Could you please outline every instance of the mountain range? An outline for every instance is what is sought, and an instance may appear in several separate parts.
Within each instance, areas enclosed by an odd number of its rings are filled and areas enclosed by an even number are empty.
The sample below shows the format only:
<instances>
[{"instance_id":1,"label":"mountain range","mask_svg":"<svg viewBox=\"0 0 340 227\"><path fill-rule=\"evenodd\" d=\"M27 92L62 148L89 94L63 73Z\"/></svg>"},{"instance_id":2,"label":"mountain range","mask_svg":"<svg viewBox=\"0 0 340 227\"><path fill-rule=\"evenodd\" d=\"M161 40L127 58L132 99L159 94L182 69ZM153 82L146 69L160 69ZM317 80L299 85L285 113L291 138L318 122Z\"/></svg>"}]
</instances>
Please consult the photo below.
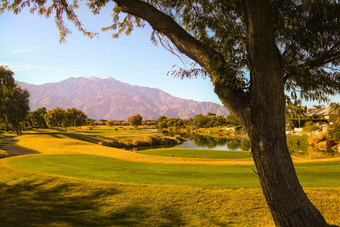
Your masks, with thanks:
<instances>
[{"instance_id":1,"label":"mountain range","mask_svg":"<svg viewBox=\"0 0 340 227\"><path fill-rule=\"evenodd\" d=\"M186 119L193 117L198 114L206 114L210 112L225 116L229 115L229 111L224 107L212 102L199 102L187 99L183 99L175 97L159 89L137 86L124 83L110 77L99 78L93 77L82 77L76 78L72 77L59 82L36 85L30 84L23 82L17 82L21 87L27 89L30 93L30 109L34 110L41 107L45 107L48 109L52 109L58 106L64 109L74 107L83 111L87 114L89 118L98 119L127 120L129 116L139 113L143 116L143 119L157 119L161 116Z\"/></svg>"}]
</instances>

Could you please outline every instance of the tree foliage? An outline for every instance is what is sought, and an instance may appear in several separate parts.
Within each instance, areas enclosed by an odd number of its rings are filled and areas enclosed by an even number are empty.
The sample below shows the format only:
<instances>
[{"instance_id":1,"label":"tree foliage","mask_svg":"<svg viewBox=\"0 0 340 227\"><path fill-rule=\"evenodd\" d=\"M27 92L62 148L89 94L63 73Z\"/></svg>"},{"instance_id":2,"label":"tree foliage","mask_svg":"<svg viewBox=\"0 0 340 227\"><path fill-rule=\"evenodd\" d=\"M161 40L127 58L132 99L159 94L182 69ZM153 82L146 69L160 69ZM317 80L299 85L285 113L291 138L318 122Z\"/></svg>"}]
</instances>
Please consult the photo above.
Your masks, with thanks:
<instances>
[{"instance_id":1,"label":"tree foliage","mask_svg":"<svg viewBox=\"0 0 340 227\"><path fill-rule=\"evenodd\" d=\"M329 126L328 130L328 134L330 138L337 139L335 140L340 141L340 123L336 122L338 123L334 123L334 124Z\"/></svg>"},{"instance_id":2,"label":"tree foliage","mask_svg":"<svg viewBox=\"0 0 340 227\"><path fill-rule=\"evenodd\" d=\"M339 15L340 7L337 1L316 1L311 4L300 1L271 1L275 40L281 55L283 71L283 77L286 82L285 86L288 91L292 91L294 97L300 92L302 98L314 100L327 100L327 96L336 94L340 92L339 59L340 53L339 30ZM224 78L224 84L247 92L250 88L250 81L244 72L250 72L249 58L247 48L246 28L247 24L244 4L240 1L206 1L202 0L184 1L151 0L145 1L170 17L203 45L211 47L223 61L225 71L233 75L233 78ZM131 3L123 3L123 1L114 1L118 4L114 7L114 24L104 30L114 30L114 38L125 32L129 34L133 28L141 24L137 17L122 12ZM178 47L172 46L161 30L153 26L155 30L152 35L153 43L161 43L174 53ZM180 77L190 77L197 74L191 69L186 70L181 69L174 74ZM94 13L98 13L105 6L106 2L100 2L100 4L96 1L89 4ZM200 65L204 68L204 76L208 73L204 65ZM137 5L137 1L128 1Z\"/></svg>"},{"instance_id":3,"label":"tree foliage","mask_svg":"<svg viewBox=\"0 0 340 227\"><path fill-rule=\"evenodd\" d=\"M44 116L47 112L45 107L40 107L42 108L39 108L34 111L30 112L27 118L27 122L30 127L39 128L47 128L47 125Z\"/></svg>"},{"instance_id":4,"label":"tree foliage","mask_svg":"<svg viewBox=\"0 0 340 227\"><path fill-rule=\"evenodd\" d=\"M114 121L112 120L110 120L106 122L107 125L111 127L114 125Z\"/></svg>"},{"instance_id":5,"label":"tree foliage","mask_svg":"<svg viewBox=\"0 0 340 227\"><path fill-rule=\"evenodd\" d=\"M239 120L233 116L231 115L226 116L228 117L222 116L218 116L217 117L215 113L208 113L207 115L199 114L197 115L193 118L188 119L174 118L168 118L164 116L161 116L157 121L157 127L159 130L171 127L176 127L183 128L192 126L198 128L220 127L229 125L230 126L238 126L241 124Z\"/></svg>"},{"instance_id":6,"label":"tree foliage","mask_svg":"<svg viewBox=\"0 0 340 227\"><path fill-rule=\"evenodd\" d=\"M333 114L337 117L336 122L340 123L340 104L335 102L331 102L333 103L330 103L329 108L329 113L330 115L333 111Z\"/></svg>"},{"instance_id":7,"label":"tree foliage","mask_svg":"<svg viewBox=\"0 0 340 227\"><path fill-rule=\"evenodd\" d=\"M137 127L141 125L142 123L143 117L139 114L135 114L137 115L130 116L128 119L128 121L131 127L132 126Z\"/></svg>"},{"instance_id":8,"label":"tree foliage","mask_svg":"<svg viewBox=\"0 0 340 227\"><path fill-rule=\"evenodd\" d=\"M303 129L304 132L311 132L315 131L319 129L320 128L311 121L309 121L305 123Z\"/></svg>"},{"instance_id":9,"label":"tree foliage","mask_svg":"<svg viewBox=\"0 0 340 227\"><path fill-rule=\"evenodd\" d=\"M0 66L0 120L5 122L7 129L11 128L13 130L20 136L22 129L22 125L26 118L29 112L29 92L23 89L15 83L14 78L14 74L11 70L6 67Z\"/></svg>"},{"instance_id":10,"label":"tree foliage","mask_svg":"<svg viewBox=\"0 0 340 227\"><path fill-rule=\"evenodd\" d=\"M161 116L157 121L157 127L160 131L161 130L168 127L167 122L167 117L163 116Z\"/></svg>"},{"instance_id":11,"label":"tree foliage","mask_svg":"<svg viewBox=\"0 0 340 227\"><path fill-rule=\"evenodd\" d=\"M73 126L74 127L81 126L86 122L87 116L84 112L73 107L66 110L66 115L69 121L69 125Z\"/></svg>"},{"instance_id":12,"label":"tree foliage","mask_svg":"<svg viewBox=\"0 0 340 227\"><path fill-rule=\"evenodd\" d=\"M47 112L44 116L46 123L49 128L52 128L57 127L58 130L59 128L64 126L63 124L65 121L66 116L65 111L63 108L57 107L53 109L48 111Z\"/></svg>"},{"instance_id":13,"label":"tree foliage","mask_svg":"<svg viewBox=\"0 0 340 227\"><path fill-rule=\"evenodd\" d=\"M63 108L57 107L53 109L48 111L47 112L44 116L46 123L49 128L52 128L57 127L58 130L59 128L60 127L64 127L67 131L67 127L74 126L72 127L80 126L86 123L87 116L84 112L75 108L69 108L65 111Z\"/></svg>"}]
</instances>

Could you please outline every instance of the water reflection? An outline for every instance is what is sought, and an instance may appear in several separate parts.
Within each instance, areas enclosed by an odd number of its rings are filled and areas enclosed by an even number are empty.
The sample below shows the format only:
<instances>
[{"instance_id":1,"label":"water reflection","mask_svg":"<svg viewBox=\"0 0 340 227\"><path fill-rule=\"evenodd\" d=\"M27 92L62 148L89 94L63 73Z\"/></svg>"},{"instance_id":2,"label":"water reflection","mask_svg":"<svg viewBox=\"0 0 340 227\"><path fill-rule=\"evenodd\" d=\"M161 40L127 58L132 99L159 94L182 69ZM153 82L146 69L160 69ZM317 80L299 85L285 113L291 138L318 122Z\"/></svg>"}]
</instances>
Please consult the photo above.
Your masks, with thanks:
<instances>
[{"instance_id":1,"label":"water reflection","mask_svg":"<svg viewBox=\"0 0 340 227\"><path fill-rule=\"evenodd\" d=\"M220 138L210 137L198 135L193 135L191 136L187 136L188 140L183 143L179 145L175 146L175 148L182 148L199 149L220 150L243 151L250 151L251 147L248 141L231 140L227 138ZM330 158L340 156L329 152L325 152L319 151L310 146L293 144L287 144L291 155L296 158L311 159Z\"/></svg>"},{"instance_id":2,"label":"water reflection","mask_svg":"<svg viewBox=\"0 0 340 227\"><path fill-rule=\"evenodd\" d=\"M239 151L243 150L248 151L250 150L250 145L248 141L244 141L232 140L225 138L220 138L212 137L197 135L193 135L191 136L187 136L188 140L183 143L174 147L179 148L184 148L199 149L220 150L228 150Z\"/></svg>"}]
</instances>

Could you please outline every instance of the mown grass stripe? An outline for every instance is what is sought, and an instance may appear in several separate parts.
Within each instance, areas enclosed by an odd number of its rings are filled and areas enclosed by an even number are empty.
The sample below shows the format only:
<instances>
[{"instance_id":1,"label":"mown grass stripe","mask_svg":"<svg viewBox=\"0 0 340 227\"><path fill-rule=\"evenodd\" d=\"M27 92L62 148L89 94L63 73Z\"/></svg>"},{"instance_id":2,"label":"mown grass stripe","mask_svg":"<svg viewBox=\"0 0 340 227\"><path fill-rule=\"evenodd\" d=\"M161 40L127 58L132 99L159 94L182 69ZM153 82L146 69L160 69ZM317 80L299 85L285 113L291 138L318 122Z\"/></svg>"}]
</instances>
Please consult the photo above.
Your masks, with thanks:
<instances>
[{"instance_id":1,"label":"mown grass stripe","mask_svg":"<svg viewBox=\"0 0 340 227\"><path fill-rule=\"evenodd\" d=\"M173 185L192 186L206 188L256 188L260 186L257 175L252 170L253 166L220 166L198 165L173 165L159 164L141 163L125 161L112 158L92 155L74 154L68 154L66 155L43 155L37 156L21 157L11 160L11 164L21 168L87 179L103 180L107 181L131 183L158 185ZM331 162L327 163L314 163L296 164L296 169L302 185L312 187L340 187L340 162Z\"/></svg>"}]
</instances>

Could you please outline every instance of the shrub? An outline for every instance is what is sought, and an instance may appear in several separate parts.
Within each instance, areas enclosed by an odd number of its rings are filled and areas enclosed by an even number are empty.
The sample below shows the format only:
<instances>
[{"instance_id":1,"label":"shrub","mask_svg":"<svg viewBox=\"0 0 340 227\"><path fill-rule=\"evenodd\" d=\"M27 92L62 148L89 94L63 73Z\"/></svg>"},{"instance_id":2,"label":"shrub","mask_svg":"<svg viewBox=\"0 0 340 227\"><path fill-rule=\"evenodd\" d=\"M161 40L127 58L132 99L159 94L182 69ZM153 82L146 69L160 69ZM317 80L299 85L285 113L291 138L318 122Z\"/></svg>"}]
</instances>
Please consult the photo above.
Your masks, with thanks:
<instances>
[{"instance_id":1,"label":"shrub","mask_svg":"<svg viewBox=\"0 0 340 227\"><path fill-rule=\"evenodd\" d=\"M319 127L315 125L312 121L307 121L309 122L306 122L303 128L303 131L306 132L311 132L315 131L319 129Z\"/></svg>"},{"instance_id":2,"label":"shrub","mask_svg":"<svg viewBox=\"0 0 340 227\"><path fill-rule=\"evenodd\" d=\"M157 136L145 136L144 138L145 142L146 142L150 145L148 146L156 145L160 145L161 143L161 139L162 141L161 137Z\"/></svg>"},{"instance_id":3,"label":"shrub","mask_svg":"<svg viewBox=\"0 0 340 227\"><path fill-rule=\"evenodd\" d=\"M334 124L329 126L328 131L328 133L329 137L334 139L340 141L340 123L334 123Z\"/></svg>"},{"instance_id":4,"label":"shrub","mask_svg":"<svg viewBox=\"0 0 340 227\"><path fill-rule=\"evenodd\" d=\"M298 135L288 134L287 136L287 140L288 144L290 144L307 145L308 143L308 136L306 135Z\"/></svg>"},{"instance_id":5,"label":"shrub","mask_svg":"<svg viewBox=\"0 0 340 227\"><path fill-rule=\"evenodd\" d=\"M139 139L133 139L132 144L133 146L142 147L146 147L151 145L150 143Z\"/></svg>"}]
</instances>

